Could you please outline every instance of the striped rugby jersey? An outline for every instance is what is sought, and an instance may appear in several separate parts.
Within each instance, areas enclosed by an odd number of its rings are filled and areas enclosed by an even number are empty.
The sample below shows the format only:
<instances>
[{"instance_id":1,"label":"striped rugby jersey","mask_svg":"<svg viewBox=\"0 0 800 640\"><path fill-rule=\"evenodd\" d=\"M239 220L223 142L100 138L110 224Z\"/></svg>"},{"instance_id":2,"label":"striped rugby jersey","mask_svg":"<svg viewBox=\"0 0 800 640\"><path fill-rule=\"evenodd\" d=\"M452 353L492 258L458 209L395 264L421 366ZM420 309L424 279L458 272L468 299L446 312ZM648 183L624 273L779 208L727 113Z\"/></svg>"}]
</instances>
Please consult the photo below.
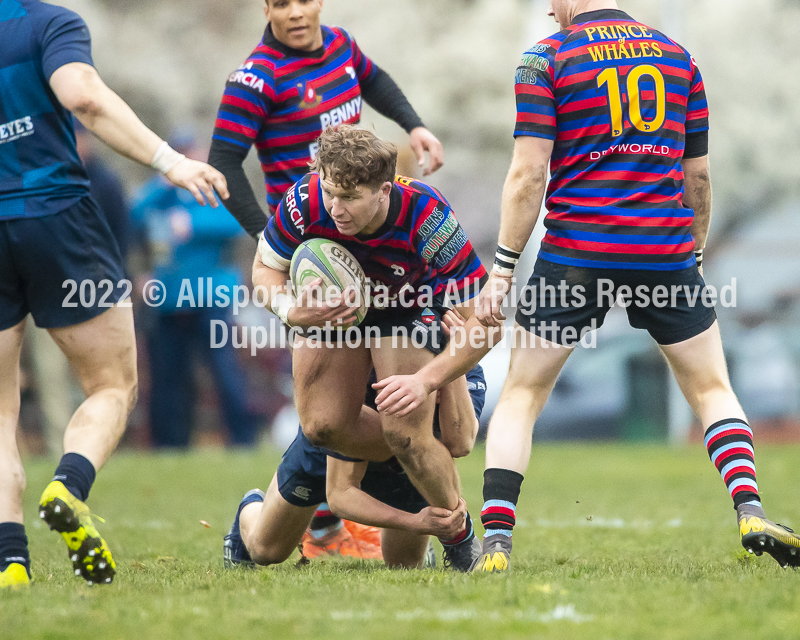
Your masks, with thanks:
<instances>
[{"instance_id":1,"label":"striped rugby jersey","mask_svg":"<svg viewBox=\"0 0 800 640\"><path fill-rule=\"evenodd\" d=\"M323 46L313 52L303 52L288 47L277 40L268 25L262 41L243 65L229 77L219 110L213 138L248 148L255 144L265 177L268 205L271 211L275 210L287 189L305 174L317 151L316 141L326 127L345 123L354 124L360 122L362 99L359 84L371 78L375 71L372 61L363 54L353 38L342 28L322 26Z\"/></svg>"},{"instance_id":2,"label":"striped rugby jersey","mask_svg":"<svg viewBox=\"0 0 800 640\"><path fill-rule=\"evenodd\" d=\"M417 291L420 295L415 306L429 306L432 302L422 300L427 291L420 287L429 286L433 295L440 299L447 295L456 303L468 300L476 295L486 278L486 271L446 200L437 190L421 182L398 176L391 192L388 216L381 228L369 236L348 236L340 233L324 205L319 173L313 172L308 174L287 192L276 213L269 221L263 233L259 248L263 257L267 252L269 264L288 270L294 251L304 241L315 238L325 238L337 242L350 251L359 262L368 279L373 293L388 289L388 295L383 294L383 303L373 298L373 308L389 307L402 288L406 289L401 300L412 301Z\"/></svg>"},{"instance_id":3,"label":"striped rugby jersey","mask_svg":"<svg viewBox=\"0 0 800 640\"><path fill-rule=\"evenodd\" d=\"M527 50L516 73L517 120L514 136L535 136L554 140L546 202L546 233L538 256L544 260L578 267L659 270L680 270L694 265L694 240L690 232L695 212L682 204L684 172L681 165L687 138L696 143L699 136L707 140L708 110L702 78L693 58L679 44L617 10L602 10L580 14L573 25ZM706 155L704 150L691 156Z\"/></svg>"}]
</instances>

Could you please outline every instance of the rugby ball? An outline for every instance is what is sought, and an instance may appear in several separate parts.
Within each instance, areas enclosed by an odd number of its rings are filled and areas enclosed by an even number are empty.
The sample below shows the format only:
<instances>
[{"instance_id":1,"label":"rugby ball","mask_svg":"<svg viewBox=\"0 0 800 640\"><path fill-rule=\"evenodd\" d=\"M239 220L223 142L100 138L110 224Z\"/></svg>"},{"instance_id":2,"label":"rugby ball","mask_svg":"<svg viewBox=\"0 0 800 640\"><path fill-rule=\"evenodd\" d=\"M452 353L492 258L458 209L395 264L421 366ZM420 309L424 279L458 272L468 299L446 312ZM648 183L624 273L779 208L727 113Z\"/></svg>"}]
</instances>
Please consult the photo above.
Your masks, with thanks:
<instances>
[{"instance_id":1,"label":"rugby ball","mask_svg":"<svg viewBox=\"0 0 800 640\"><path fill-rule=\"evenodd\" d=\"M340 244L326 239L318 238L305 241L298 246L293 255L290 266L290 277L295 295L298 296L304 287L316 278L322 278L323 282L322 287L326 290L336 289L340 292L354 285L356 291L356 320L352 325L359 325L363 320L367 311L366 288L366 280L362 267L351 253Z\"/></svg>"}]
</instances>

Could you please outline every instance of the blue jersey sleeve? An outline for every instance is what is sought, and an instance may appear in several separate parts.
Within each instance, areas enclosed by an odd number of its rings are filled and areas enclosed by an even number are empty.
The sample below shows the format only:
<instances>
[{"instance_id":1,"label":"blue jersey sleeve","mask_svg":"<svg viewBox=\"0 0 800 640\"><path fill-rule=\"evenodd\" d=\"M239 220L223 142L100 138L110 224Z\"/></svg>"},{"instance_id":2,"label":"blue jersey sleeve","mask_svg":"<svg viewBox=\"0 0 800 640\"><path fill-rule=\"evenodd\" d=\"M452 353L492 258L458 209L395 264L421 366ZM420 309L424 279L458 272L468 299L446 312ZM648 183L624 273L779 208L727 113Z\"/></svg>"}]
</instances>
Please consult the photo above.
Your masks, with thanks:
<instances>
[{"instance_id":1,"label":"blue jersey sleeve","mask_svg":"<svg viewBox=\"0 0 800 640\"><path fill-rule=\"evenodd\" d=\"M48 80L57 69L69 63L79 62L94 66L91 51L91 37L87 26L81 17L71 11L58 7L54 7L57 11L47 17L41 25L41 34L40 38L42 55L42 66L45 76Z\"/></svg>"}]
</instances>

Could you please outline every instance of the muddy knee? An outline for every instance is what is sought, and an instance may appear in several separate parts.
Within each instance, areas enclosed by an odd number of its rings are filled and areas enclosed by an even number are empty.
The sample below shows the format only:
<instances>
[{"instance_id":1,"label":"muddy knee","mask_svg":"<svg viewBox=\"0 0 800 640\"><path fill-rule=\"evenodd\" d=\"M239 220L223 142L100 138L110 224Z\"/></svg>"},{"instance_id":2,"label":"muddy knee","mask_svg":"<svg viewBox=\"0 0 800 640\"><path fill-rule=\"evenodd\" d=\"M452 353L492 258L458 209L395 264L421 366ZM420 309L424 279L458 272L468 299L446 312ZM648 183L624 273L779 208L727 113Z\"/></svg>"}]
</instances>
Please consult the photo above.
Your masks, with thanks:
<instances>
[{"instance_id":1,"label":"muddy knee","mask_svg":"<svg viewBox=\"0 0 800 640\"><path fill-rule=\"evenodd\" d=\"M302 428L304 434L309 441L315 446L329 448L334 444L336 437L336 429L328 423L313 420L303 423Z\"/></svg>"}]
</instances>

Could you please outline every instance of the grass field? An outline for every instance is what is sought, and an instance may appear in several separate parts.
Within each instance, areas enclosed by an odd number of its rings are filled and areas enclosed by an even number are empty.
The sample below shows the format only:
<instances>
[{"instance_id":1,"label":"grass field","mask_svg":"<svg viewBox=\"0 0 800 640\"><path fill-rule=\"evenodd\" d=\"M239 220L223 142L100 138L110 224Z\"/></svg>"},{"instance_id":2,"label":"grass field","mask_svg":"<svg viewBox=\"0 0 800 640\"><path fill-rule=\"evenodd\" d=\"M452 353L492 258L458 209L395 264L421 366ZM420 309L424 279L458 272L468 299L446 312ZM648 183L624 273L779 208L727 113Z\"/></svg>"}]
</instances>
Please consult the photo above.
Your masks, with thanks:
<instances>
[{"instance_id":1,"label":"grass field","mask_svg":"<svg viewBox=\"0 0 800 640\"><path fill-rule=\"evenodd\" d=\"M72 575L63 542L36 518L36 499L53 472L53 462L29 460L26 511L36 581L29 592L0 594L0 638L162 639L183 638L476 638L644 639L649 638L800 638L800 571L784 571L770 558L746 557L738 543L735 516L723 485L701 445L688 449L623 446L535 446L532 467L525 480L515 533L514 572L508 575L458 575L441 571L385 571L378 563L332 560L297 569L293 563L254 572L222 570L221 544L241 494L254 486L266 487L279 459L278 452L233 453L210 451L171 456L117 455L102 472L89 500L94 512L107 519L100 527L115 556L119 574L111 587L89 587ZM758 450L759 482L771 518L800 526L800 447L764 448ZM479 512L483 452L478 450L460 464L466 498L474 513Z\"/></svg>"}]
</instances>

